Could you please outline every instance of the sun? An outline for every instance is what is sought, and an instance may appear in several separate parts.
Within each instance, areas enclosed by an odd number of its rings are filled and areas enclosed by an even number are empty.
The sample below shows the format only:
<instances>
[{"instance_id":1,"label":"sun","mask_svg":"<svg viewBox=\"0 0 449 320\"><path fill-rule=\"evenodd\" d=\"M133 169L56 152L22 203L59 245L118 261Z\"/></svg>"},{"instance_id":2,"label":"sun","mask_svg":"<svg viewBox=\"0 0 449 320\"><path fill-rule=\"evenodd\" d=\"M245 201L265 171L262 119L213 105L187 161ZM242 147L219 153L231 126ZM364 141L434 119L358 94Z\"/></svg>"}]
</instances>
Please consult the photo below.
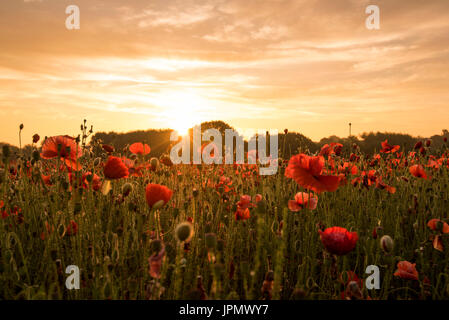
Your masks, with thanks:
<instances>
[{"instance_id":1,"label":"sun","mask_svg":"<svg viewBox=\"0 0 449 320\"><path fill-rule=\"evenodd\" d=\"M168 127L177 131L179 135L184 136L188 134L188 130L197 124L201 123L203 119L202 115L210 109L210 102L206 99L202 97L199 93L192 90L168 90L159 93L154 99L154 103L163 108L162 116L164 121Z\"/></svg>"}]
</instances>

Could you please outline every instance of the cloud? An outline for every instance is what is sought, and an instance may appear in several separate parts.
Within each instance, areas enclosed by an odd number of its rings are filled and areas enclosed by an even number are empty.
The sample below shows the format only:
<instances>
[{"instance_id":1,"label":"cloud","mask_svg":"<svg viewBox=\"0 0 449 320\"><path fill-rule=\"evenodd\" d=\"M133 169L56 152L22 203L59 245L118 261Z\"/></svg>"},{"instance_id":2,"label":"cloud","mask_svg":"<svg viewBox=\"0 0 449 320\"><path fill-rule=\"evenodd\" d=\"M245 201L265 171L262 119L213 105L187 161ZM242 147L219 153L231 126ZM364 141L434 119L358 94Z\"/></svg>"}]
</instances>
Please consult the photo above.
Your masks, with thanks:
<instances>
[{"instance_id":1,"label":"cloud","mask_svg":"<svg viewBox=\"0 0 449 320\"><path fill-rule=\"evenodd\" d=\"M420 134L434 134L448 119L446 102L449 64L449 1L437 0L427 3L417 0L377 1L381 11L381 30L371 32L365 28L365 8L371 1L349 0L342 1L326 0L245 0L155 0L150 2L137 0L122 1L116 0L76 1L81 11L81 30L70 31L65 28L65 7L73 1L30 1L2 0L0 4L0 38L2 45L0 56L0 110L6 113L15 108L14 119L18 121L33 109L41 119L58 117L72 123L89 114L105 127L110 123L126 131L138 125L144 128L164 124L158 115L164 114L164 121L168 122L163 101L170 101L169 96L189 97L200 102L203 106L195 110L200 118L224 119L242 127L275 126L281 130L285 127L300 126L306 135L316 138L333 133L345 135L347 121L364 123L364 128L400 130L417 128Z\"/></svg>"}]
</instances>

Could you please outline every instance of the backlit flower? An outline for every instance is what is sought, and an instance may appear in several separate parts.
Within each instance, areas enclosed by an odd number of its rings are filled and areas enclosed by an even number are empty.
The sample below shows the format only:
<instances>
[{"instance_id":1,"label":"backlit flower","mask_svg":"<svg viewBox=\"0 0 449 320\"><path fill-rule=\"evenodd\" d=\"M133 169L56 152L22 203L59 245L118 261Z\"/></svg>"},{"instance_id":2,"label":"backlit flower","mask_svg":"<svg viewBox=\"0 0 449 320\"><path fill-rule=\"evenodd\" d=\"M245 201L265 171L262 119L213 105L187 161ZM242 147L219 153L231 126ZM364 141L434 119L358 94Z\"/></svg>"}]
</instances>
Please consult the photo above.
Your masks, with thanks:
<instances>
[{"instance_id":1,"label":"backlit flower","mask_svg":"<svg viewBox=\"0 0 449 320\"><path fill-rule=\"evenodd\" d=\"M293 179L300 185L305 188L310 189L318 193L325 191L335 191L339 186L340 179L338 176L328 175L323 175L322 173L324 166L324 158L321 156L308 156L304 154L299 154L292 157L289 162L285 172L285 176Z\"/></svg>"},{"instance_id":2,"label":"backlit flower","mask_svg":"<svg viewBox=\"0 0 449 320\"><path fill-rule=\"evenodd\" d=\"M127 166L124 164L120 158L112 156L110 156L107 161L104 167L104 174L107 179L119 179L128 177L129 174Z\"/></svg>"},{"instance_id":3,"label":"backlit flower","mask_svg":"<svg viewBox=\"0 0 449 320\"><path fill-rule=\"evenodd\" d=\"M394 276L397 276L403 279L410 280L418 280L418 272L415 267L417 265L411 263L407 261L400 261L397 265L397 270L394 274Z\"/></svg>"},{"instance_id":4,"label":"backlit flower","mask_svg":"<svg viewBox=\"0 0 449 320\"><path fill-rule=\"evenodd\" d=\"M295 195L295 200L289 200L288 203L288 207L291 211L296 212L301 210L305 208L312 210L316 209L318 198L316 195L303 192L300 192Z\"/></svg>"},{"instance_id":5,"label":"backlit flower","mask_svg":"<svg viewBox=\"0 0 449 320\"><path fill-rule=\"evenodd\" d=\"M147 204L148 204L150 208L159 208L166 204L171 198L173 194L172 190L165 186L157 184L148 184L146 187L145 192Z\"/></svg>"},{"instance_id":6,"label":"backlit flower","mask_svg":"<svg viewBox=\"0 0 449 320\"><path fill-rule=\"evenodd\" d=\"M358 238L357 232L350 232L346 229L341 227L335 227L327 228L324 232L319 230L321 240L326 250L333 254L340 255L344 255L350 252L355 248Z\"/></svg>"}]
</instances>

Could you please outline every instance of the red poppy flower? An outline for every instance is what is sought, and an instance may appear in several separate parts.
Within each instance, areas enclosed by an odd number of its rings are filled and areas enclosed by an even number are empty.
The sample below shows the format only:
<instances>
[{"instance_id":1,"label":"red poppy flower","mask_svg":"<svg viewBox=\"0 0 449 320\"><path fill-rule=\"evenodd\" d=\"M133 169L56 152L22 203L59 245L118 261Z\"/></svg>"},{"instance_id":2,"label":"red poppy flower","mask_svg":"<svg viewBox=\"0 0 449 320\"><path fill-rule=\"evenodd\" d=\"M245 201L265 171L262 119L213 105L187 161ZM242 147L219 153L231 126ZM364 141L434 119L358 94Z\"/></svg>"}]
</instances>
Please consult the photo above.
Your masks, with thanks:
<instances>
[{"instance_id":1,"label":"red poppy flower","mask_svg":"<svg viewBox=\"0 0 449 320\"><path fill-rule=\"evenodd\" d=\"M286 177L294 179L297 183L305 188L310 189L318 193L325 191L335 191L339 186L339 182L340 178L338 176L326 175L322 175L324 164L324 158L321 156L308 156L304 154L299 154L292 157L289 162L285 172Z\"/></svg>"},{"instance_id":2,"label":"red poppy flower","mask_svg":"<svg viewBox=\"0 0 449 320\"><path fill-rule=\"evenodd\" d=\"M240 201L236 205L242 209L250 208L255 206L251 201L251 196L247 195L243 195L242 197L241 195Z\"/></svg>"},{"instance_id":3,"label":"red poppy flower","mask_svg":"<svg viewBox=\"0 0 449 320\"><path fill-rule=\"evenodd\" d=\"M60 156L65 162L68 167L76 170L80 170L81 166L75 161L82 156L82 151L80 147L76 144L76 140L69 136L55 136L46 139L42 146L42 150L41 157L44 159L49 159L54 158Z\"/></svg>"},{"instance_id":4,"label":"red poppy flower","mask_svg":"<svg viewBox=\"0 0 449 320\"><path fill-rule=\"evenodd\" d=\"M300 192L295 195L295 200L289 200L288 203L288 207L291 211L296 212L302 210L303 208L307 208L311 210L312 210L316 209L318 198L316 195L302 192Z\"/></svg>"},{"instance_id":5,"label":"red poppy flower","mask_svg":"<svg viewBox=\"0 0 449 320\"><path fill-rule=\"evenodd\" d=\"M388 145L388 140L386 140L381 143L382 149L381 148L380 152L385 153L394 153L400 149L400 147L399 145L395 145L393 146L389 144Z\"/></svg>"},{"instance_id":6,"label":"red poppy flower","mask_svg":"<svg viewBox=\"0 0 449 320\"><path fill-rule=\"evenodd\" d=\"M428 221L427 225L431 230L436 231L440 231L443 233L449 233L449 225L445 222L442 221L438 219L432 219Z\"/></svg>"},{"instance_id":7,"label":"red poppy flower","mask_svg":"<svg viewBox=\"0 0 449 320\"><path fill-rule=\"evenodd\" d=\"M415 267L417 265L411 263L407 261L399 261L397 265L397 270L394 274L394 276L397 276L403 279L410 280L418 280L418 272Z\"/></svg>"},{"instance_id":8,"label":"red poppy flower","mask_svg":"<svg viewBox=\"0 0 449 320\"><path fill-rule=\"evenodd\" d=\"M119 179L128 177L129 174L128 169L125 164L124 164L120 158L112 156L109 156L109 157L104 167L104 174L107 179Z\"/></svg>"},{"instance_id":9,"label":"red poppy flower","mask_svg":"<svg viewBox=\"0 0 449 320\"><path fill-rule=\"evenodd\" d=\"M75 221L71 220L69 225L67 226L66 230L66 234L69 236L76 235L78 231L78 225Z\"/></svg>"},{"instance_id":10,"label":"red poppy flower","mask_svg":"<svg viewBox=\"0 0 449 320\"><path fill-rule=\"evenodd\" d=\"M410 167L409 170L412 175L419 178L427 179L428 177L422 165L414 165Z\"/></svg>"},{"instance_id":11,"label":"red poppy flower","mask_svg":"<svg viewBox=\"0 0 449 320\"><path fill-rule=\"evenodd\" d=\"M164 156L160 158L160 162L164 164L164 165L169 167L173 166L173 162L171 160L168 156Z\"/></svg>"},{"instance_id":12,"label":"red poppy flower","mask_svg":"<svg viewBox=\"0 0 449 320\"><path fill-rule=\"evenodd\" d=\"M129 148L130 152L134 154L145 155L149 154L151 150L150 146L146 144L140 143L133 143Z\"/></svg>"},{"instance_id":13,"label":"red poppy flower","mask_svg":"<svg viewBox=\"0 0 449 320\"><path fill-rule=\"evenodd\" d=\"M237 209L235 213L234 212L235 218L235 220L246 220L250 218L250 213L249 208L245 208L237 207Z\"/></svg>"},{"instance_id":14,"label":"red poppy flower","mask_svg":"<svg viewBox=\"0 0 449 320\"><path fill-rule=\"evenodd\" d=\"M48 186L52 186L52 182L51 177L50 175L45 175L41 174L41 177L44 184Z\"/></svg>"},{"instance_id":15,"label":"red poppy flower","mask_svg":"<svg viewBox=\"0 0 449 320\"><path fill-rule=\"evenodd\" d=\"M102 148L108 153L110 153L114 152L115 149L113 148L115 147L105 144L101 146L103 147Z\"/></svg>"},{"instance_id":16,"label":"red poppy flower","mask_svg":"<svg viewBox=\"0 0 449 320\"><path fill-rule=\"evenodd\" d=\"M148 204L150 208L159 208L166 204L171 198L173 194L173 191L167 187L162 185L156 184L148 184L146 187L145 192L147 204Z\"/></svg>"},{"instance_id":17,"label":"red poppy flower","mask_svg":"<svg viewBox=\"0 0 449 320\"><path fill-rule=\"evenodd\" d=\"M346 229L341 227L332 227L328 228L324 231L319 230L321 240L326 250L333 254L340 255L344 255L350 252L355 248L358 238L357 232L350 232Z\"/></svg>"},{"instance_id":18,"label":"red poppy flower","mask_svg":"<svg viewBox=\"0 0 449 320\"><path fill-rule=\"evenodd\" d=\"M99 176L90 172L87 172L82 175L83 188L87 188L89 183L91 183L92 187L92 188L94 191L98 191L101 187L102 184L101 179Z\"/></svg>"}]
</instances>

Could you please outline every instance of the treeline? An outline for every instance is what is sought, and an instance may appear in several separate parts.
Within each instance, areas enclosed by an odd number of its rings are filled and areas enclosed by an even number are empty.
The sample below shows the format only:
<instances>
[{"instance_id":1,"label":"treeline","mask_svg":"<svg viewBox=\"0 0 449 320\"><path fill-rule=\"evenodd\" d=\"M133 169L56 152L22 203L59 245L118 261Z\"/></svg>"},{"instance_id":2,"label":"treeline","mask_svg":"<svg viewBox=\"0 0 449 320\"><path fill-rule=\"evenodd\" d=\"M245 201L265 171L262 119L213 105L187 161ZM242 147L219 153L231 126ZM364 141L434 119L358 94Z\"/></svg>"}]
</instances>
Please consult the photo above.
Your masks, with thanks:
<instances>
[{"instance_id":1,"label":"treeline","mask_svg":"<svg viewBox=\"0 0 449 320\"><path fill-rule=\"evenodd\" d=\"M343 152L349 154L352 150L354 143L358 146L361 152L366 154L371 155L379 151L381 147L381 142L388 140L388 144L401 146L401 151L408 151L412 150L417 141L431 140L432 146L431 150L439 150L446 144L444 139L449 140L449 130L443 130L441 135L435 135L427 138L423 137L414 137L408 134L393 133L385 132L376 132L364 133L358 137L354 136L346 137L331 136L320 140L319 142L315 142L300 133L287 131L279 133L278 146L281 154L288 158L297 153L302 152L313 154L318 152L323 145L333 143L341 143L343 146ZM141 142L150 145L151 149L151 156L156 157L169 153L171 148L175 142L169 141L173 129L151 129L124 133L108 132L98 132L93 135L90 143L97 143L111 145L118 151L126 151L129 145L135 142ZM225 142L224 134L226 129L234 129L223 121L210 121L201 124L202 133L208 129L213 128L218 129L222 134L223 145ZM8 145L13 158L19 154L19 148L5 143L0 143L0 153L3 145ZM33 149L30 145L25 145L22 150L22 154L30 155ZM248 142L245 140L245 150L248 150ZM190 129L190 135L192 138L192 129Z\"/></svg>"}]
</instances>

